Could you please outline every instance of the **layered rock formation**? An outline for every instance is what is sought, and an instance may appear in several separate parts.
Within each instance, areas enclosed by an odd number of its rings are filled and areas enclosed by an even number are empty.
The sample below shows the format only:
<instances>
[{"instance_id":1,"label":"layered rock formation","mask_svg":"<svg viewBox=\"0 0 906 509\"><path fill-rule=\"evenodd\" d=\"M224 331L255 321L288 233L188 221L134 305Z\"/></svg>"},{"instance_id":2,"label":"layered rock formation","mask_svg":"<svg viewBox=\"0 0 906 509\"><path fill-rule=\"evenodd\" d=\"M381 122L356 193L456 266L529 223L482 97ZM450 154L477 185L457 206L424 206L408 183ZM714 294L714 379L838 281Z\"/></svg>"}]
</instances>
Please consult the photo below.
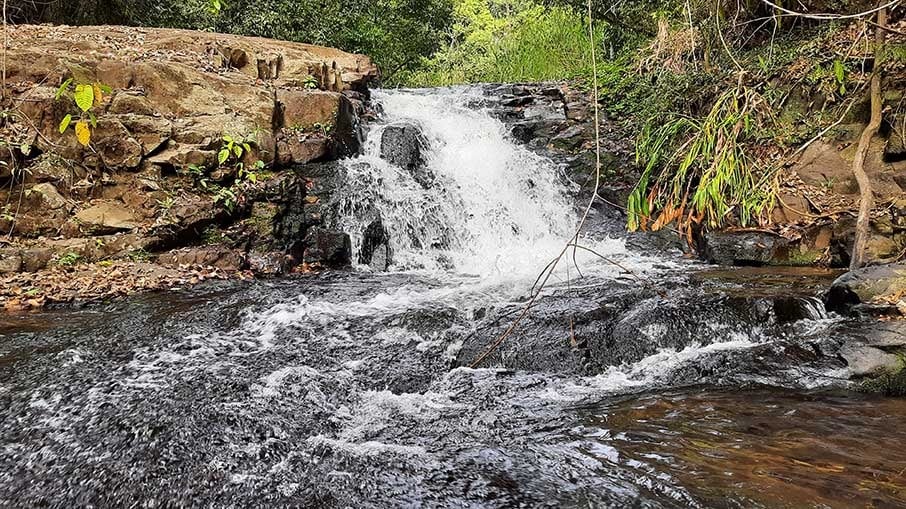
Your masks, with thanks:
<instances>
[{"instance_id":1,"label":"layered rock formation","mask_svg":"<svg viewBox=\"0 0 906 509\"><path fill-rule=\"evenodd\" d=\"M11 29L4 98L8 112L1 134L6 146L0 155L0 207L0 231L12 233L11 242L0 250L0 272L37 271L70 254L89 262L206 244L204 252L177 252L160 258L171 264L197 263L280 272L302 264L340 266L350 261L340 234L324 230L317 210L323 194L324 167L311 164L353 155L361 142L360 118L366 111L369 84L379 73L368 57L316 46L255 38L177 30L116 27L19 26ZM83 146L71 129L60 132L64 116L80 116L90 123L91 143ZM95 86L95 105L85 114L69 90L78 85ZM304 208L306 217L300 219L295 211ZM61 95L58 87L71 84Z\"/></svg>"}]
</instances>

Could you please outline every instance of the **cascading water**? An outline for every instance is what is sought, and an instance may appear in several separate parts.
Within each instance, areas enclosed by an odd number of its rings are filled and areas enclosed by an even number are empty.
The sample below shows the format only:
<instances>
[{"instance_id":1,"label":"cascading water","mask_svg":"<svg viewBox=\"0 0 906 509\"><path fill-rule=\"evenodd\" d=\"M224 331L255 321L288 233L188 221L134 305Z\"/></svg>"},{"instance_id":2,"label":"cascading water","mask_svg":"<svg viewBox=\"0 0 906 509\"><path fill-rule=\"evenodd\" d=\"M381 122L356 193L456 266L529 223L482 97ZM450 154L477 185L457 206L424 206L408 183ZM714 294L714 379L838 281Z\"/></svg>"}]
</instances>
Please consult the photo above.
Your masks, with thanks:
<instances>
[{"instance_id":1,"label":"cascading water","mask_svg":"<svg viewBox=\"0 0 906 509\"><path fill-rule=\"evenodd\" d=\"M358 270L278 280L214 285L180 293L144 296L102 306L0 322L0 506L101 507L693 507L806 506L808 500L834 507L833 489L850 486L859 505L904 502L894 480L905 469L895 424L906 416L906 406L892 404L863 424L848 416L843 430L837 417L871 410L862 400L828 396L799 398L779 389L740 390L753 383L812 388L836 383L846 368L833 349L845 332L808 293L778 300L751 284L693 280L686 262L633 254L620 239L582 237L582 244L620 264L616 266L582 250L565 261L519 329L480 370L464 367L521 312L537 275L573 235L578 215L571 186L551 161L512 142L505 125L484 108L483 88L375 93L384 115L370 130L364 155L346 162L346 184L334 194L334 226L350 233L358 256L377 233L393 260L389 271ZM383 132L406 123L417 124L424 137L423 165L404 167L381 158ZM798 462L833 463L818 477L797 473L778 451L799 447ZM816 438L840 441L815 449ZM862 470L881 481L867 486ZM762 400L772 402L766 411L751 406ZM776 466L780 476L762 475Z\"/></svg>"},{"instance_id":2,"label":"cascading water","mask_svg":"<svg viewBox=\"0 0 906 509\"><path fill-rule=\"evenodd\" d=\"M445 271L474 274L487 278L515 278L536 274L552 259L574 232L577 224L576 206L569 196L573 184L565 179L552 162L515 143L508 135L506 126L483 109L473 107L484 99L479 88L462 88L430 93L414 91L374 93L383 111L382 123L371 129L362 157L347 161L347 186L336 194L341 197L336 227L351 234L354 252L361 251L368 226L379 220L386 229L395 269L423 269L433 273ZM426 140L424 167L419 175L388 162L382 158L382 134L387 127L401 124L418 126ZM612 241L604 248L608 255L625 251L620 241ZM582 253L582 260L592 259L587 253Z\"/></svg>"}]
</instances>

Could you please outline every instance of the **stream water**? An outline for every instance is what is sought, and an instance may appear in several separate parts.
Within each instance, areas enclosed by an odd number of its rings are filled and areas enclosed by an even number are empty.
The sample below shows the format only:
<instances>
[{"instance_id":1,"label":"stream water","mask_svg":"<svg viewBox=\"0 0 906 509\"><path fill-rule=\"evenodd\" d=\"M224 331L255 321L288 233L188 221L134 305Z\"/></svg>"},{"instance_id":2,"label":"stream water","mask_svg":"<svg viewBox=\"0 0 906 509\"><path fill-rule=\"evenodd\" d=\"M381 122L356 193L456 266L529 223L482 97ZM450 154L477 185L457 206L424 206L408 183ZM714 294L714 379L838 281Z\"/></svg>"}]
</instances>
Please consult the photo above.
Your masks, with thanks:
<instances>
[{"instance_id":1,"label":"stream water","mask_svg":"<svg viewBox=\"0 0 906 509\"><path fill-rule=\"evenodd\" d=\"M352 234L354 249L361 249L369 225L379 218L389 237L390 271L360 267L353 271L243 283L216 283L184 291L142 296L81 309L0 318L0 507L906 507L905 402L845 392L845 362L828 353L861 325L827 313L815 295L835 274L817 271L711 270L675 255L645 255L628 249L603 210L592 211L593 235L582 237L582 249L560 266L524 324L482 366L468 368L523 307L539 272L563 246L579 218L573 187L552 162L512 142L505 125L491 116L481 89L377 93L384 115L370 130L363 156L346 162L347 178L335 204L336 224ZM419 125L426 139L428 180L380 160L381 130L402 120Z\"/></svg>"}]
</instances>

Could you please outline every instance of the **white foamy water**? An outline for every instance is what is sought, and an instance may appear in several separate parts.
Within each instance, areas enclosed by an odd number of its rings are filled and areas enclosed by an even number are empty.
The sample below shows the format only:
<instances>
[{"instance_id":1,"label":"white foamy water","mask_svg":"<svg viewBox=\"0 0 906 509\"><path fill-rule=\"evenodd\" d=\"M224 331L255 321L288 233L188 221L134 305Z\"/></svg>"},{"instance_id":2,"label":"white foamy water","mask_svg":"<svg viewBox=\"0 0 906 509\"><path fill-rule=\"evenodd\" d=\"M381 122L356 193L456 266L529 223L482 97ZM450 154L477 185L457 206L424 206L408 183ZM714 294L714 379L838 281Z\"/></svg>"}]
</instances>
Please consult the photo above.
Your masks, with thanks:
<instances>
[{"instance_id":1,"label":"white foamy water","mask_svg":"<svg viewBox=\"0 0 906 509\"><path fill-rule=\"evenodd\" d=\"M340 215L335 226L351 234L354 253L360 252L366 228L379 217L388 233L394 270L422 270L435 273L478 275L485 282L535 277L560 251L577 229L578 215L575 201L570 196L573 186L553 162L512 141L504 124L476 105L482 100L481 92L474 89L452 89L428 94L417 91L375 92L374 98L383 108L382 123L371 128L362 156L345 162L348 175L346 187L338 192ZM425 151L427 172L434 177L433 184L426 189L407 171L381 159L381 137L386 126L405 123L418 125L428 142ZM583 243L606 256L626 255L624 242L612 239L583 239ZM594 254L581 251L576 254L580 266L604 267Z\"/></svg>"}]
</instances>

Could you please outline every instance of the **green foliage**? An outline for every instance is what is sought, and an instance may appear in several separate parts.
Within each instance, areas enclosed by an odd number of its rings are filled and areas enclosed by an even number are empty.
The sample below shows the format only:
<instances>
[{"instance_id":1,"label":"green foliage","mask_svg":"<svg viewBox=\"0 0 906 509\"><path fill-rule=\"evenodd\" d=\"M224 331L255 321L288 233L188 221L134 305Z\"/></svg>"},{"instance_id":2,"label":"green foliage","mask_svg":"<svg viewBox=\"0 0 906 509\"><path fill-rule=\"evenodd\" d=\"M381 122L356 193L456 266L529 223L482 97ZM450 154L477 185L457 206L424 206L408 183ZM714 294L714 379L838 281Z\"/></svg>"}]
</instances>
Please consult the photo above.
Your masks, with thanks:
<instances>
[{"instance_id":1,"label":"green foliage","mask_svg":"<svg viewBox=\"0 0 906 509\"><path fill-rule=\"evenodd\" d=\"M431 56L441 45L451 21L452 8L450 0L249 0L242 2L220 2L216 16L211 15L214 0L142 0L134 4L144 4L144 9L131 6L125 10L123 24L196 29L265 37L330 46L371 56L384 72L385 79L392 81L399 70L418 64L421 58Z\"/></svg>"},{"instance_id":2,"label":"green foliage","mask_svg":"<svg viewBox=\"0 0 906 509\"><path fill-rule=\"evenodd\" d=\"M113 91L107 86L100 83L75 83L72 77L63 82L57 90L55 96L55 100L59 101L65 96L71 96L79 110L77 118L70 114L66 114L58 126L59 132L63 135L75 121L74 128L75 134L80 144L87 147L91 140L91 128L97 128L97 119L94 112L102 103L104 99L104 94L109 94Z\"/></svg>"},{"instance_id":3,"label":"green foliage","mask_svg":"<svg viewBox=\"0 0 906 509\"><path fill-rule=\"evenodd\" d=\"M81 261L82 257L78 253L72 252L67 252L57 258L56 263L57 265L65 267L71 267L77 264Z\"/></svg>"},{"instance_id":4,"label":"green foliage","mask_svg":"<svg viewBox=\"0 0 906 509\"><path fill-rule=\"evenodd\" d=\"M149 252L143 249L137 249L129 252L127 255L130 260L137 263L150 261L152 256Z\"/></svg>"},{"instance_id":5,"label":"green foliage","mask_svg":"<svg viewBox=\"0 0 906 509\"><path fill-rule=\"evenodd\" d=\"M588 31L584 18L572 10L560 7L546 7L529 0L455 0L455 20L450 37L450 44L431 58L423 61L422 68L407 73L400 78L409 86L439 86L475 82L509 82L555 80L574 77L586 73L590 67ZM599 26L595 33L595 44L602 45L604 32Z\"/></svg>"},{"instance_id":6,"label":"green foliage","mask_svg":"<svg viewBox=\"0 0 906 509\"><path fill-rule=\"evenodd\" d=\"M303 81L303 88L311 90L319 88L318 80L312 75L308 75Z\"/></svg>"},{"instance_id":7,"label":"green foliage","mask_svg":"<svg viewBox=\"0 0 906 509\"><path fill-rule=\"evenodd\" d=\"M213 245L222 243L230 239L220 230L215 226L209 226L203 231L201 236L202 242L206 245Z\"/></svg>"},{"instance_id":8,"label":"green foliage","mask_svg":"<svg viewBox=\"0 0 906 509\"><path fill-rule=\"evenodd\" d=\"M757 165L747 144L759 139L765 135L764 125L772 120L770 109L758 93L746 86L727 91L719 96L707 116L701 119L684 116L675 116L666 120L655 118L644 128L637 147L637 161L645 167L627 203L629 229L647 228L653 215L659 212L659 218L649 227L659 229L675 221L680 230L687 230L693 224L704 222L713 228L726 224L732 212L742 226L750 225L773 205L774 196L772 184L773 172L771 168L756 170ZM659 176L654 176L657 169L663 169Z\"/></svg>"},{"instance_id":9,"label":"green foliage","mask_svg":"<svg viewBox=\"0 0 906 509\"><path fill-rule=\"evenodd\" d=\"M232 189L218 186L214 192L213 203L221 205L230 212L233 212L238 202L238 196Z\"/></svg>"}]
</instances>

